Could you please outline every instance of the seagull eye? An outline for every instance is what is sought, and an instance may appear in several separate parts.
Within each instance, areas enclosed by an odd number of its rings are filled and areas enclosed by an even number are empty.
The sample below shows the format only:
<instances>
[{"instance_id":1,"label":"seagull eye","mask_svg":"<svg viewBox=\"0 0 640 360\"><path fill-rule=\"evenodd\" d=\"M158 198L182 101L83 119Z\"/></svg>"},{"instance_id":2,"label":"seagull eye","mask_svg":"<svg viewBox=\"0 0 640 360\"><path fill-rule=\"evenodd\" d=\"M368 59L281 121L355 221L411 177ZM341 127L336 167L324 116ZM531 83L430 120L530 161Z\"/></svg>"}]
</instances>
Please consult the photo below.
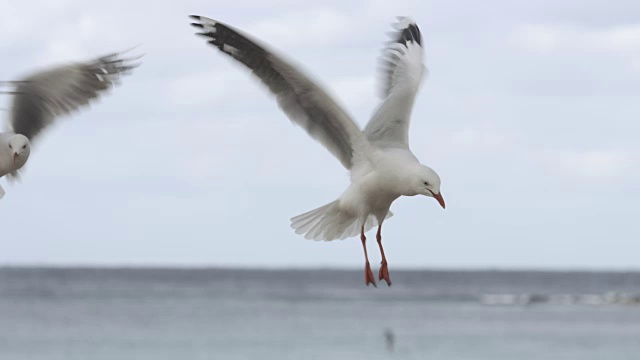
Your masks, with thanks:
<instances>
[{"instance_id":1,"label":"seagull eye","mask_svg":"<svg viewBox=\"0 0 640 360\"><path fill-rule=\"evenodd\" d=\"M26 145L27 147L26 143L25 145L23 145L22 149L26 149Z\"/></svg>"},{"instance_id":2,"label":"seagull eye","mask_svg":"<svg viewBox=\"0 0 640 360\"><path fill-rule=\"evenodd\" d=\"M9 143L9 148L12 149L13 149L12 145L10 144Z\"/></svg>"},{"instance_id":3,"label":"seagull eye","mask_svg":"<svg viewBox=\"0 0 640 360\"><path fill-rule=\"evenodd\" d=\"M425 186L429 186L428 182L425 181L424 184Z\"/></svg>"}]
</instances>

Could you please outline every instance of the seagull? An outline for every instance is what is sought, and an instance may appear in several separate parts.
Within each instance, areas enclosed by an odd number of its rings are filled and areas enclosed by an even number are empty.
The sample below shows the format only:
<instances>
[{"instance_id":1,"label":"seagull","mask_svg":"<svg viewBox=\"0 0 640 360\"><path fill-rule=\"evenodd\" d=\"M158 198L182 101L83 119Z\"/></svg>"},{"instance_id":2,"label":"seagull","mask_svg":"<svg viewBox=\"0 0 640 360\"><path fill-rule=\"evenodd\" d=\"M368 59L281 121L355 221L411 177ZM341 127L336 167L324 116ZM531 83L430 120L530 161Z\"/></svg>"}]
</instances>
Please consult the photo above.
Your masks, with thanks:
<instances>
[{"instance_id":1,"label":"seagull","mask_svg":"<svg viewBox=\"0 0 640 360\"><path fill-rule=\"evenodd\" d=\"M360 235L365 257L365 285L377 286L368 259L365 233L377 225L376 237L382 259L378 279L392 285L383 248L381 231L384 220L392 216L390 206L398 197L421 195L434 198L445 209L445 203L440 190L441 182L439 175L431 168L421 164L408 147L408 131L413 104L425 71L421 33L414 20L408 17L400 17L381 58L381 103L365 128L361 130L348 114L317 84L296 67L268 48L228 25L206 17L191 15L191 25L199 29L197 33L222 52L249 68L274 95L280 107L293 123L301 127L335 156L350 173L351 184L337 200L291 219L291 225L297 234L303 234L306 239L330 241Z\"/></svg>"},{"instance_id":2,"label":"seagull","mask_svg":"<svg viewBox=\"0 0 640 360\"><path fill-rule=\"evenodd\" d=\"M11 182L19 179L19 171L26 163L30 154L32 141L39 135L41 131L53 123L61 116L70 114L88 104L117 83L121 75L129 73L140 64L134 62L141 57L129 58L124 58L120 56L126 52L114 53L85 62L62 65L34 73L18 81L3 81L0 85L13 85L16 91L4 92L13 95L7 126L9 130L5 132L0 132L0 179L6 175ZM0 200L5 194L4 189L0 186Z\"/></svg>"}]
</instances>

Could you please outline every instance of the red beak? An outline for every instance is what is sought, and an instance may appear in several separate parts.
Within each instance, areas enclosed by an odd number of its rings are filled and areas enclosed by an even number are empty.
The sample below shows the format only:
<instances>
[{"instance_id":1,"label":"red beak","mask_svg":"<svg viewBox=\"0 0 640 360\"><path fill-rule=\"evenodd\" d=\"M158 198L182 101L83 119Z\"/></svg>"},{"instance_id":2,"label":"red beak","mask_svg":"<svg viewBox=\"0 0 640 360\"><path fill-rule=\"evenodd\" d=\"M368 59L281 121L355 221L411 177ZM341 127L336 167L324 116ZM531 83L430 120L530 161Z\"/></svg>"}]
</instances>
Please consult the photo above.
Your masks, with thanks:
<instances>
[{"instance_id":1,"label":"red beak","mask_svg":"<svg viewBox=\"0 0 640 360\"><path fill-rule=\"evenodd\" d=\"M433 196L438 202L441 205L444 210L445 208L445 202L443 198L441 193L435 194L432 192L431 192Z\"/></svg>"},{"instance_id":2,"label":"red beak","mask_svg":"<svg viewBox=\"0 0 640 360\"><path fill-rule=\"evenodd\" d=\"M16 153L14 153L13 158L13 163L15 164L18 157L18 154Z\"/></svg>"}]
</instances>

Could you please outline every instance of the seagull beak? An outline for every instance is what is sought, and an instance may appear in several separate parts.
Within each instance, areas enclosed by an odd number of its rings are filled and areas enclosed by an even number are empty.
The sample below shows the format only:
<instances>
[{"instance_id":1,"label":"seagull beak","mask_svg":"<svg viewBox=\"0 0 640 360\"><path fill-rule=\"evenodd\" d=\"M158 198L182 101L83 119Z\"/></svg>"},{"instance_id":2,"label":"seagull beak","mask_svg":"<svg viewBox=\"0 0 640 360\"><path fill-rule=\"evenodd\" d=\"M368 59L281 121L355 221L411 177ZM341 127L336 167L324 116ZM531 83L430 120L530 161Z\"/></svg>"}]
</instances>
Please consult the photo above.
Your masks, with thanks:
<instances>
[{"instance_id":1,"label":"seagull beak","mask_svg":"<svg viewBox=\"0 0 640 360\"><path fill-rule=\"evenodd\" d=\"M15 164L19 155L16 153L14 153L13 156L13 163Z\"/></svg>"},{"instance_id":2,"label":"seagull beak","mask_svg":"<svg viewBox=\"0 0 640 360\"><path fill-rule=\"evenodd\" d=\"M438 202L442 207L444 210L445 208L445 202L443 198L441 193L436 194L431 191L429 192L431 192L433 196Z\"/></svg>"}]
</instances>

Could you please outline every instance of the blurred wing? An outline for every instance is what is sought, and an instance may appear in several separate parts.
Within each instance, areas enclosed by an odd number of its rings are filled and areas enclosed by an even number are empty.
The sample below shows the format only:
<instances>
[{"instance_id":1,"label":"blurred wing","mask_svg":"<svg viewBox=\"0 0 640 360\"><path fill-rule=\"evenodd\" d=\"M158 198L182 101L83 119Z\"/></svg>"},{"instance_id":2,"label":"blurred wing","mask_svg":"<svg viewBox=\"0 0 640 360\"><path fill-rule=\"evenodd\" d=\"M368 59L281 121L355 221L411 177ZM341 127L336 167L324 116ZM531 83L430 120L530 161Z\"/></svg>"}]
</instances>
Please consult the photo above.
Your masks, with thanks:
<instances>
[{"instance_id":1,"label":"blurred wing","mask_svg":"<svg viewBox=\"0 0 640 360\"><path fill-rule=\"evenodd\" d=\"M383 101L364 130L369 141L380 147L397 147L408 148L408 135L411 113L415 97L419 89L425 68L423 64L423 53L421 33L415 22L409 18L399 18L399 22L395 26L398 31L392 34L393 39L384 50L381 59L381 85L380 90Z\"/></svg>"},{"instance_id":2,"label":"blurred wing","mask_svg":"<svg viewBox=\"0 0 640 360\"><path fill-rule=\"evenodd\" d=\"M313 138L317 140L331 152L347 169L351 168L355 156L362 154L367 143L366 139L361 131L346 112L320 87L292 65L230 26L208 18L197 16L190 16L198 22L191 24L202 31L197 35L205 37L209 43L249 68L269 89L276 97L278 104L292 122L300 126Z\"/></svg>"},{"instance_id":3,"label":"blurred wing","mask_svg":"<svg viewBox=\"0 0 640 360\"><path fill-rule=\"evenodd\" d=\"M16 91L11 108L10 124L14 132L24 135L32 141L43 129L54 122L57 117L69 114L88 104L118 82L120 76L125 75L140 64L131 62L140 58L127 59L121 58L119 53L114 53L89 62L60 66L33 74L16 83Z\"/></svg>"},{"instance_id":4,"label":"blurred wing","mask_svg":"<svg viewBox=\"0 0 640 360\"><path fill-rule=\"evenodd\" d=\"M8 183L12 185L20 181L21 181L21 175L19 171L17 170L7 174L7 179Z\"/></svg>"}]
</instances>

